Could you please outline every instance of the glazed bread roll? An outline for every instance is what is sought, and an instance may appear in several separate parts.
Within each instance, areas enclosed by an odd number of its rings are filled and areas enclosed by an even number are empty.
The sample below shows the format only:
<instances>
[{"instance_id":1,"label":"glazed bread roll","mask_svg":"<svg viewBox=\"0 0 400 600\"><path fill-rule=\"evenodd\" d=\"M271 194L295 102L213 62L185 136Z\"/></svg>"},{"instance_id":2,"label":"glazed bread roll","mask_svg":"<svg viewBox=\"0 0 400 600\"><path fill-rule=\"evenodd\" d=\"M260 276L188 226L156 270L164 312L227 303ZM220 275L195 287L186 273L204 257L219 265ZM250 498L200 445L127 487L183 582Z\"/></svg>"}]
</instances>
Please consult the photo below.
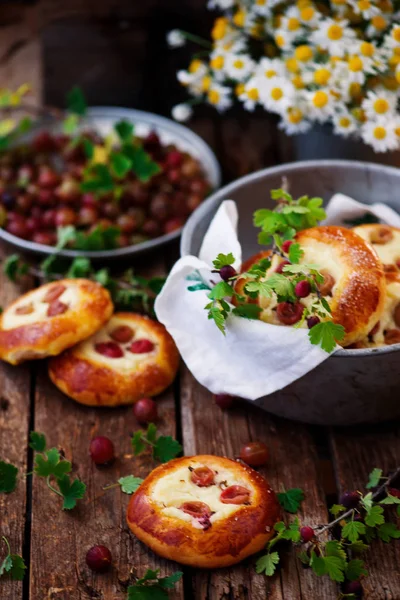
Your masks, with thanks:
<instances>
[{"instance_id":1,"label":"glazed bread roll","mask_svg":"<svg viewBox=\"0 0 400 600\"><path fill-rule=\"evenodd\" d=\"M93 334L111 317L113 305L108 291L95 282L83 279L65 279L44 285L25 294L12 303L3 313L0 318L0 359L15 365L29 359L37 359L56 355Z\"/></svg>"},{"instance_id":2,"label":"glazed bread roll","mask_svg":"<svg viewBox=\"0 0 400 600\"><path fill-rule=\"evenodd\" d=\"M174 342L163 325L143 315L116 312L107 323L92 336L59 356L49 361L49 375L54 384L68 396L83 404L95 406L116 406L133 403L145 396L152 396L160 393L173 382L179 365L179 355Z\"/></svg>"},{"instance_id":3,"label":"glazed bread roll","mask_svg":"<svg viewBox=\"0 0 400 600\"><path fill-rule=\"evenodd\" d=\"M341 344L347 346L363 339L379 320L383 311L386 293L385 277L382 264L372 247L351 230L335 226L322 226L301 231L295 236L304 253L300 262L317 265L325 280L319 287L320 294L325 297L330 306L334 322L344 326L346 334ZM296 323L283 323L279 313L277 297L260 297L256 300L262 309L259 317L266 322L278 325ZM274 272L281 272L284 259L274 255L267 277ZM258 254L243 265L243 272L260 259L270 256L269 250ZM302 307L310 305L316 298L315 293L298 301L298 313L302 314ZM238 293L245 294L246 279L238 279L235 289Z\"/></svg>"},{"instance_id":4,"label":"glazed bread roll","mask_svg":"<svg viewBox=\"0 0 400 600\"><path fill-rule=\"evenodd\" d=\"M160 466L153 470L132 497L128 506L127 521L132 532L156 553L163 557L195 567L214 568L229 566L262 549L274 533L274 525L280 517L280 509L276 496L264 478L251 468L230 459L209 455L199 455L191 457L178 458Z\"/></svg>"},{"instance_id":5,"label":"glazed bread roll","mask_svg":"<svg viewBox=\"0 0 400 600\"><path fill-rule=\"evenodd\" d=\"M356 233L372 246L377 253L383 265L386 272L396 272L400 271L400 229L382 224L367 224L353 228L352 231Z\"/></svg>"}]
</instances>

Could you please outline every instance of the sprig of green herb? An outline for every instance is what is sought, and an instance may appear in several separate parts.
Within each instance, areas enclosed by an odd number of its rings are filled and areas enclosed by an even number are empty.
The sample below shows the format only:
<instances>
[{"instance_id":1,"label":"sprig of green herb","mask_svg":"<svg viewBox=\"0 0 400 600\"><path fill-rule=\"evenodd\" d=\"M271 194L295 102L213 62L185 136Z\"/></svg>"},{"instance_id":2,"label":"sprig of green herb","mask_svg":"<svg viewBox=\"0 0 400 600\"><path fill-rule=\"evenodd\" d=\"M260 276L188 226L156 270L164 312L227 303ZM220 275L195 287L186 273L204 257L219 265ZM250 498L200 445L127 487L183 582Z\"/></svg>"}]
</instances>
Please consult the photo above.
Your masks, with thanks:
<instances>
[{"instance_id":1,"label":"sprig of green herb","mask_svg":"<svg viewBox=\"0 0 400 600\"><path fill-rule=\"evenodd\" d=\"M130 475L128 476L122 477L117 481L119 482L104 487L103 490L108 490L119 486L122 492L130 495L131 494L135 493L140 486L143 482L143 479Z\"/></svg>"},{"instance_id":2,"label":"sprig of green herb","mask_svg":"<svg viewBox=\"0 0 400 600\"><path fill-rule=\"evenodd\" d=\"M127 600L167 600L169 596L167 591L173 589L178 581L182 578L183 574L182 572L178 571L166 577L159 577L160 571L159 569L155 570L148 569L142 578L137 580L134 585L128 587L128 595Z\"/></svg>"},{"instance_id":3,"label":"sprig of green herb","mask_svg":"<svg viewBox=\"0 0 400 600\"><path fill-rule=\"evenodd\" d=\"M131 442L135 457L143 452L147 447L151 447L153 458L159 462L164 463L178 456L182 451L182 447L180 443L170 436L157 436L157 429L154 424L150 423L146 431L140 430L134 433Z\"/></svg>"},{"instance_id":4,"label":"sprig of green herb","mask_svg":"<svg viewBox=\"0 0 400 600\"><path fill-rule=\"evenodd\" d=\"M18 468L11 464L0 460L0 493L10 493L14 491L17 484Z\"/></svg>"},{"instance_id":5,"label":"sprig of green herb","mask_svg":"<svg viewBox=\"0 0 400 600\"><path fill-rule=\"evenodd\" d=\"M304 492L299 488L293 488L286 491L277 494L278 501L284 510L290 513L296 513L299 509L301 504L304 499Z\"/></svg>"},{"instance_id":6,"label":"sprig of green herb","mask_svg":"<svg viewBox=\"0 0 400 600\"><path fill-rule=\"evenodd\" d=\"M12 554L9 542L5 536L2 536L2 540L3 540L7 547L7 554L4 560L0 564L0 578L4 576L9 576L12 580L21 581L24 577L26 566L24 560L20 555L16 554Z\"/></svg>"}]
</instances>

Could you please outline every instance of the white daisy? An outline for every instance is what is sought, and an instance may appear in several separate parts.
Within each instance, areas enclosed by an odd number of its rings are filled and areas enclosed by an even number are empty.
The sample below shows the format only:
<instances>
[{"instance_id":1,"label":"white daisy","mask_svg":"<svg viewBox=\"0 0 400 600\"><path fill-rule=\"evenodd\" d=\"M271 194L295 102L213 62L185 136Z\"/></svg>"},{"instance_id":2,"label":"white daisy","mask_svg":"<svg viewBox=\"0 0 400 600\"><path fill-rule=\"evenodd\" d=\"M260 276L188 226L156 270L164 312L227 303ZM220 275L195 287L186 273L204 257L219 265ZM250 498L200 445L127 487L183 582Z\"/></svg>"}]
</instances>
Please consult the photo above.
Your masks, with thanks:
<instances>
[{"instance_id":1,"label":"white daisy","mask_svg":"<svg viewBox=\"0 0 400 600\"><path fill-rule=\"evenodd\" d=\"M244 54L229 54L226 58L225 73L232 79L239 81L243 81L248 78L253 71L255 65L253 61L248 55Z\"/></svg>"},{"instance_id":2,"label":"white daisy","mask_svg":"<svg viewBox=\"0 0 400 600\"><path fill-rule=\"evenodd\" d=\"M389 18L381 14L379 14L372 17L368 26L366 32L367 37L372 38L377 37L383 34L389 25Z\"/></svg>"},{"instance_id":3,"label":"white daisy","mask_svg":"<svg viewBox=\"0 0 400 600\"><path fill-rule=\"evenodd\" d=\"M180 103L182 104L175 105L172 109L171 113L173 118L177 121L183 122L188 120L192 115L193 114L193 110L191 106L189 104L185 103Z\"/></svg>"},{"instance_id":4,"label":"white daisy","mask_svg":"<svg viewBox=\"0 0 400 600\"><path fill-rule=\"evenodd\" d=\"M327 88L321 90L305 92L305 96L308 101L309 113L310 117L321 123L325 122L333 115L335 108L335 103L337 101Z\"/></svg>"},{"instance_id":5,"label":"white daisy","mask_svg":"<svg viewBox=\"0 0 400 600\"><path fill-rule=\"evenodd\" d=\"M354 56L359 56L368 59L370 65L371 65L378 71L383 71L387 70L387 66L388 50L383 48L378 48L374 42L370 42L361 40L357 40L354 44L352 44L349 50L349 53Z\"/></svg>"},{"instance_id":6,"label":"white daisy","mask_svg":"<svg viewBox=\"0 0 400 600\"><path fill-rule=\"evenodd\" d=\"M282 28L277 28L279 29L274 30L274 38L276 44L280 50L288 50L292 48L294 40L296 36L291 32L287 30Z\"/></svg>"},{"instance_id":7,"label":"white daisy","mask_svg":"<svg viewBox=\"0 0 400 600\"><path fill-rule=\"evenodd\" d=\"M180 30L176 29L169 31L166 37L168 45L173 48L176 48L184 46L186 41L185 38Z\"/></svg>"},{"instance_id":8,"label":"white daisy","mask_svg":"<svg viewBox=\"0 0 400 600\"><path fill-rule=\"evenodd\" d=\"M216 82L213 82L207 94L207 99L208 103L214 106L217 110L221 112L227 109L232 105L231 92L231 88L221 85Z\"/></svg>"},{"instance_id":9,"label":"white daisy","mask_svg":"<svg viewBox=\"0 0 400 600\"><path fill-rule=\"evenodd\" d=\"M209 64L210 68L213 72L214 78L220 81L224 79L226 72L225 70L227 57L226 53L222 53L219 49L214 51L210 55L210 60Z\"/></svg>"},{"instance_id":10,"label":"white daisy","mask_svg":"<svg viewBox=\"0 0 400 600\"><path fill-rule=\"evenodd\" d=\"M231 34L220 40L217 40L214 44L214 48L216 52L220 55L234 54L238 54L246 50L247 44L247 37L244 35L235 32Z\"/></svg>"},{"instance_id":11,"label":"white daisy","mask_svg":"<svg viewBox=\"0 0 400 600\"><path fill-rule=\"evenodd\" d=\"M286 134L291 135L295 134L304 133L312 127L312 123L306 119L305 113L300 106L289 106L286 110L282 115L282 119L279 124L279 128L283 130Z\"/></svg>"},{"instance_id":12,"label":"white daisy","mask_svg":"<svg viewBox=\"0 0 400 600\"><path fill-rule=\"evenodd\" d=\"M320 21L318 29L311 34L312 41L323 49L328 50L331 55L342 57L347 51L348 46L356 36L355 31L348 26L348 20L335 20L330 18L326 18Z\"/></svg>"},{"instance_id":13,"label":"white daisy","mask_svg":"<svg viewBox=\"0 0 400 600\"><path fill-rule=\"evenodd\" d=\"M346 70L346 75L349 81L352 82L363 84L365 83L367 74L375 74L376 72L372 59L363 56L357 55L349 55L347 61L338 66L341 70L343 75Z\"/></svg>"},{"instance_id":14,"label":"white daisy","mask_svg":"<svg viewBox=\"0 0 400 600\"><path fill-rule=\"evenodd\" d=\"M281 77L286 74L286 69L282 60L280 59L271 59L264 57L259 62L256 67L255 71L255 75L260 77L261 79L265 78L270 79L277 76Z\"/></svg>"},{"instance_id":15,"label":"white daisy","mask_svg":"<svg viewBox=\"0 0 400 600\"><path fill-rule=\"evenodd\" d=\"M201 95L203 91L203 87L202 82L203 78L208 74L208 70L206 65L201 61L196 59L191 62L187 71L182 70L178 71L177 76L178 81L183 85L188 87L190 93L196 96Z\"/></svg>"},{"instance_id":16,"label":"white daisy","mask_svg":"<svg viewBox=\"0 0 400 600\"><path fill-rule=\"evenodd\" d=\"M390 31L385 37L385 44L387 47L391 47L391 48L400 46L400 25L396 24L395 24Z\"/></svg>"},{"instance_id":17,"label":"white daisy","mask_svg":"<svg viewBox=\"0 0 400 600\"><path fill-rule=\"evenodd\" d=\"M252 8L257 15L265 17L269 17L271 15L273 7L281 3L281 0L254 0L254 4L253 4Z\"/></svg>"},{"instance_id":18,"label":"white daisy","mask_svg":"<svg viewBox=\"0 0 400 600\"><path fill-rule=\"evenodd\" d=\"M347 111L340 113L333 116L334 133L347 137L358 130L358 124L354 117Z\"/></svg>"},{"instance_id":19,"label":"white daisy","mask_svg":"<svg viewBox=\"0 0 400 600\"><path fill-rule=\"evenodd\" d=\"M378 7L374 5L374 3L369 0L349 0L349 4L352 6L353 10L356 14L361 14L364 19L370 19L374 16L380 13L380 11Z\"/></svg>"},{"instance_id":20,"label":"white daisy","mask_svg":"<svg viewBox=\"0 0 400 600\"><path fill-rule=\"evenodd\" d=\"M366 98L362 101L362 108L365 112L366 116L370 119L385 117L385 118L395 113L397 102L397 95L388 91L383 89L380 89L375 91L368 91Z\"/></svg>"},{"instance_id":21,"label":"white daisy","mask_svg":"<svg viewBox=\"0 0 400 600\"><path fill-rule=\"evenodd\" d=\"M281 18L280 25L280 29L286 31L295 38L299 37L304 35L304 28L302 23L298 15L295 16L293 12L291 17L288 10L286 15Z\"/></svg>"},{"instance_id":22,"label":"white daisy","mask_svg":"<svg viewBox=\"0 0 400 600\"><path fill-rule=\"evenodd\" d=\"M272 77L274 78L264 80L261 85L259 90L261 103L263 104L266 109L279 114L283 113L289 105L293 103L295 93L295 89L292 83L283 77Z\"/></svg>"},{"instance_id":23,"label":"white daisy","mask_svg":"<svg viewBox=\"0 0 400 600\"><path fill-rule=\"evenodd\" d=\"M239 96L239 100L243 102L244 107L246 110L253 111L260 100L259 83L259 77L251 77L244 87L244 91Z\"/></svg>"},{"instance_id":24,"label":"white daisy","mask_svg":"<svg viewBox=\"0 0 400 600\"><path fill-rule=\"evenodd\" d=\"M318 26L321 20L322 15L317 9L314 4L310 3L306 4L299 8L295 7L291 7L289 10L293 11L293 17L295 8L298 12L299 18L304 25L310 27L314 28Z\"/></svg>"},{"instance_id":25,"label":"white daisy","mask_svg":"<svg viewBox=\"0 0 400 600\"><path fill-rule=\"evenodd\" d=\"M386 120L382 120L378 121L369 121L362 126L361 135L364 142L372 146L375 152L380 153L398 149L399 145L399 141L395 131L395 127Z\"/></svg>"}]
</instances>

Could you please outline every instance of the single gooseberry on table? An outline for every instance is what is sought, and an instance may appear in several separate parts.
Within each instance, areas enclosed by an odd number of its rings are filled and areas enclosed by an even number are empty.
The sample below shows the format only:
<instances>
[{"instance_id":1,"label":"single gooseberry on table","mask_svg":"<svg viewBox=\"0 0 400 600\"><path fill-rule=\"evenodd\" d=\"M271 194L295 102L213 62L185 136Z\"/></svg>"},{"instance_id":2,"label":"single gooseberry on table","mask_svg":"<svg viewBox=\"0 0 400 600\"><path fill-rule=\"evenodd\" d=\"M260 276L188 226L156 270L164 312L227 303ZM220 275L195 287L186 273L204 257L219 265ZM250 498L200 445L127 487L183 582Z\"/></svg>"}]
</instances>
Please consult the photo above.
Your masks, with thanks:
<instances>
[{"instance_id":1,"label":"single gooseberry on table","mask_svg":"<svg viewBox=\"0 0 400 600\"><path fill-rule=\"evenodd\" d=\"M86 562L88 566L92 571L101 573L107 571L111 565L112 561L112 556L110 550L106 546L102 545L96 545L89 549L86 555Z\"/></svg>"},{"instance_id":2,"label":"single gooseberry on table","mask_svg":"<svg viewBox=\"0 0 400 600\"><path fill-rule=\"evenodd\" d=\"M153 422L157 420L158 416L158 412L157 403L153 399L145 397L146 398L142 398L135 403L133 407L133 412L136 419L140 424L145 424Z\"/></svg>"},{"instance_id":3,"label":"single gooseberry on table","mask_svg":"<svg viewBox=\"0 0 400 600\"><path fill-rule=\"evenodd\" d=\"M115 459L115 454L113 442L107 437L103 436L97 436L91 440L89 449L90 455L93 461L97 465L103 465L111 463Z\"/></svg>"},{"instance_id":4,"label":"single gooseberry on table","mask_svg":"<svg viewBox=\"0 0 400 600\"><path fill-rule=\"evenodd\" d=\"M261 442L249 442L242 447L240 454L240 459L244 462L250 466L255 467L262 466L266 464L268 460L268 454L269 456L267 445Z\"/></svg>"}]
</instances>

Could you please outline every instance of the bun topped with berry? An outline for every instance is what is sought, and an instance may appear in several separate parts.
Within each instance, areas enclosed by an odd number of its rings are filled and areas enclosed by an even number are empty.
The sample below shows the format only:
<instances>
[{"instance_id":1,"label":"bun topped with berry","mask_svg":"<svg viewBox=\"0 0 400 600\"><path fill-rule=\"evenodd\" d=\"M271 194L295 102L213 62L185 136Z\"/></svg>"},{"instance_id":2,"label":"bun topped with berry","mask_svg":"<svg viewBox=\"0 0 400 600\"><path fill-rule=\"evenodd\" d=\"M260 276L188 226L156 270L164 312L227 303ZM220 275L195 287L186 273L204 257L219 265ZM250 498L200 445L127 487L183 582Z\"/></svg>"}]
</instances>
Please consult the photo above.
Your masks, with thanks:
<instances>
[{"instance_id":1,"label":"bun topped with berry","mask_svg":"<svg viewBox=\"0 0 400 600\"><path fill-rule=\"evenodd\" d=\"M295 242L299 244L302 252L299 262L317 270L323 278L314 288L306 278L297 282L294 291L296 300L280 302L276 293L270 296L260 295L255 300L261 309L260 317L263 321L278 325L294 325L302 320L304 309L309 309L317 299L323 298L329 305L333 322L344 327L345 333L340 345L347 346L363 339L377 323L383 311L386 293L385 278L382 264L374 250L355 233L345 228L334 226L323 226L302 230L295 235ZM265 280L275 273L281 274L291 262L275 253L271 261L271 265L266 273ZM247 272L251 265L271 256L271 252L262 252L246 262L241 272ZM246 295L246 278L240 278L235 287L237 293ZM320 318L312 315L303 324L311 328L320 322ZM251 296L247 296L249 302L254 302Z\"/></svg>"},{"instance_id":2,"label":"bun topped with berry","mask_svg":"<svg viewBox=\"0 0 400 600\"><path fill-rule=\"evenodd\" d=\"M152 396L160 393L173 382L179 363L179 355L174 342L163 325L144 316L132 313L115 313L103 327L88 339L49 362L49 375L57 387L67 395L83 404L97 406L115 406L134 403L144 396Z\"/></svg>"},{"instance_id":3,"label":"bun topped with berry","mask_svg":"<svg viewBox=\"0 0 400 600\"><path fill-rule=\"evenodd\" d=\"M385 272L400 272L400 229L384 224L365 224L353 228L352 231L361 237L373 247L378 255L383 264Z\"/></svg>"},{"instance_id":4,"label":"bun topped with berry","mask_svg":"<svg viewBox=\"0 0 400 600\"><path fill-rule=\"evenodd\" d=\"M108 291L95 282L83 279L65 279L44 285L20 297L7 308L0 317L0 358L14 365L29 359L37 359L56 355L93 334L111 317L113 305Z\"/></svg>"},{"instance_id":5,"label":"bun topped with berry","mask_svg":"<svg viewBox=\"0 0 400 600\"><path fill-rule=\"evenodd\" d=\"M131 498L127 513L128 525L135 535L155 552L165 558L196 567L215 568L232 565L261 550L274 534L274 526L280 515L280 508L276 496L264 478L248 466L229 459L210 455L177 458L154 469Z\"/></svg>"}]
</instances>

